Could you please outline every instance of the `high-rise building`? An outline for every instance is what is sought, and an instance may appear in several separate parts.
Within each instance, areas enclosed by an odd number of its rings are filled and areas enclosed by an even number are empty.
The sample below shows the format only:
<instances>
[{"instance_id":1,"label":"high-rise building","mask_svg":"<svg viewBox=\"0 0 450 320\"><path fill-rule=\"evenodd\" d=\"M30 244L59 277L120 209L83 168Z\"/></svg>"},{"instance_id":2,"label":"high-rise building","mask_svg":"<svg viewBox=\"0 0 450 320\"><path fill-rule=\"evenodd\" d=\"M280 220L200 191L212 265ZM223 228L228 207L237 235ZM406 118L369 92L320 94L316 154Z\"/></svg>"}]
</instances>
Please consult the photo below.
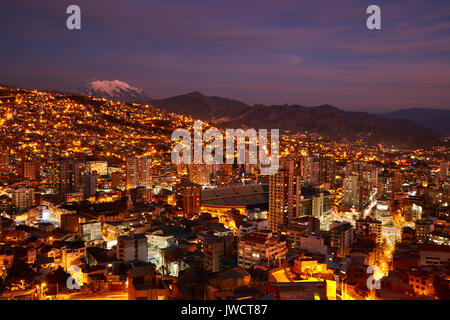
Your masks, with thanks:
<instances>
[{"instance_id":1,"label":"high-rise building","mask_svg":"<svg viewBox=\"0 0 450 320\"><path fill-rule=\"evenodd\" d=\"M394 175L394 180L393 191L396 192L400 192L401 190L401 188L404 182L404 177L400 169L395 169L394 171L393 169Z\"/></svg>"},{"instance_id":2,"label":"high-rise building","mask_svg":"<svg viewBox=\"0 0 450 320\"><path fill-rule=\"evenodd\" d=\"M178 208L182 209L185 215L192 214L196 214L200 213L200 204L201 186L197 184L190 182L186 180L182 180L179 184L176 185L176 204Z\"/></svg>"},{"instance_id":3,"label":"high-rise building","mask_svg":"<svg viewBox=\"0 0 450 320\"><path fill-rule=\"evenodd\" d=\"M378 175L378 188L377 197L380 199L390 199L392 194L393 194L395 185L395 177L392 173L384 172Z\"/></svg>"},{"instance_id":4,"label":"high-rise building","mask_svg":"<svg viewBox=\"0 0 450 320\"><path fill-rule=\"evenodd\" d=\"M445 179L449 174L449 167L450 161L441 161L440 164L440 176Z\"/></svg>"},{"instance_id":5,"label":"high-rise building","mask_svg":"<svg viewBox=\"0 0 450 320\"><path fill-rule=\"evenodd\" d=\"M193 183L199 184L200 186L204 186L209 184L210 182L210 169L208 165L206 164L193 164L189 165L189 180Z\"/></svg>"},{"instance_id":6,"label":"high-rise building","mask_svg":"<svg viewBox=\"0 0 450 320\"><path fill-rule=\"evenodd\" d=\"M295 217L297 213L297 205L301 188L300 180L300 176L298 172L294 170L281 169L276 174L269 176L269 203L268 224L268 228L274 232L280 232L280 225L286 225L289 219Z\"/></svg>"},{"instance_id":7,"label":"high-rise building","mask_svg":"<svg viewBox=\"0 0 450 320\"><path fill-rule=\"evenodd\" d=\"M111 173L111 186L112 188L121 189L125 187L124 174L121 172L115 172Z\"/></svg>"},{"instance_id":8,"label":"high-rise building","mask_svg":"<svg viewBox=\"0 0 450 320\"><path fill-rule=\"evenodd\" d=\"M78 161L72 160L60 160L57 165L57 188L58 194L63 195L70 193L77 193L81 191L81 174L79 165Z\"/></svg>"},{"instance_id":9,"label":"high-rise building","mask_svg":"<svg viewBox=\"0 0 450 320\"><path fill-rule=\"evenodd\" d=\"M35 192L33 188L25 187L19 187L21 188L13 189L12 192L12 204L19 210L24 210L29 208L33 206L35 202Z\"/></svg>"},{"instance_id":10,"label":"high-rise building","mask_svg":"<svg viewBox=\"0 0 450 320\"><path fill-rule=\"evenodd\" d=\"M375 167L374 168L370 168L365 170L366 171L361 172L360 177L364 183L367 187L367 189L371 189L379 187L378 186L378 173L379 169Z\"/></svg>"},{"instance_id":11,"label":"high-rise building","mask_svg":"<svg viewBox=\"0 0 450 320\"><path fill-rule=\"evenodd\" d=\"M329 183L331 188L334 188L335 184L336 168L336 163L334 159L333 158L325 157L321 157L319 160L319 182L320 184Z\"/></svg>"},{"instance_id":12,"label":"high-rise building","mask_svg":"<svg viewBox=\"0 0 450 320\"><path fill-rule=\"evenodd\" d=\"M152 159L149 157L142 157L138 159L138 182L139 186L145 187L149 189L152 188Z\"/></svg>"},{"instance_id":13,"label":"high-rise building","mask_svg":"<svg viewBox=\"0 0 450 320\"><path fill-rule=\"evenodd\" d=\"M133 235L124 235L118 237L117 242L116 253L117 259L126 262L132 262L137 261L144 262L148 262L148 249L147 238L145 234L137 234Z\"/></svg>"},{"instance_id":14,"label":"high-rise building","mask_svg":"<svg viewBox=\"0 0 450 320\"><path fill-rule=\"evenodd\" d=\"M87 173L83 175L83 193L84 197L89 197L94 195L97 191L97 174L89 173Z\"/></svg>"},{"instance_id":15,"label":"high-rise building","mask_svg":"<svg viewBox=\"0 0 450 320\"><path fill-rule=\"evenodd\" d=\"M3 173L9 173L10 171L9 163L10 159L10 151L8 148L2 147L0 149L0 172Z\"/></svg>"},{"instance_id":16,"label":"high-rise building","mask_svg":"<svg viewBox=\"0 0 450 320\"><path fill-rule=\"evenodd\" d=\"M353 229L351 223L333 223L330 230L331 238L330 243L330 247L335 253L337 257L341 258L345 258L349 253L352 247L353 243Z\"/></svg>"},{"instance_id":17,"label":"high-rise building","mask_svg":"<svg viewBox=\"0 0 450 320\"><path fill-rule=\"evenodd\" d=\"M360 194L358 176L353 174L346 176L343 180L343 204L349 206L353 206L358 208L360 205Z\"/></svg>"},{"instance_id":18,"label":"high-rise building","mask_svg":"<svg viewBox=\"0 0 450 320\"><path fill-rule=\"evenodd\" d=\"M138 185L138 172L139 162L137 157L131 156L126 158L126 188L128 189L132 189L137 187Z\"/></svg>"},{"instance_id":19,"label":"high-rise building","mask_svg":"<svg viewBox=\"0 0 450 320\"><path fill-rule=\"evenodd\" d=\"M33 161L24 161L23 164L23 176L31 180L35 180L38 178L39 174L39 165L37 162Z\"/></svg>"},{"instance_id":20,"label":"high-rise building","mask_svg":"<svg viewBox=\"0 0 450 320\"><path fill-rule=\"evenodd\" d=\"M152 188L152 168L151 166L152 162L151 158L147 157L140 157L140 158L132 156L127 158L126 163L126 185L127 189L132 189L141 186L148 188Z\"/></svg>"},{"instance_id":21,"label":"high-rise building","mask_svg":"<svg viewBox=\"0 0 450 320\"><path fill-rule=\"evenodd\" d=\"M320 158L317 156L305 156L302 160L302 168L303 174L302 172L303 181L305 184L316 185L320 184L319 171L320 173Z\"/></svg>"}]
</instances>

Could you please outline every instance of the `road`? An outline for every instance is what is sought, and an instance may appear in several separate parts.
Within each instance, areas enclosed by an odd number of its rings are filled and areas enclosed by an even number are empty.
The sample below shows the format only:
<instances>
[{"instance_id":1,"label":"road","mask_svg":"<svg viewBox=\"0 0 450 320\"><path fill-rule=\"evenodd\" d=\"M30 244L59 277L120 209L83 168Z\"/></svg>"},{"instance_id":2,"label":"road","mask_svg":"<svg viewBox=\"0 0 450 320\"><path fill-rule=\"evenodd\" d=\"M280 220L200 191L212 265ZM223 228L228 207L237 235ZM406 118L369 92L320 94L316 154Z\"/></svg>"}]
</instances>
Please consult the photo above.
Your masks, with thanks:
<instances>
[{"instance_id":1,"label":"road","mask_svg":"<svg viewBox=\"0 0 450 320\"><path fill-rule=\"evenodd\" d=\"M364 218L370 215L372 211L372 210L375 206L377 203L377 199L376 201L375 197L377 193L377 191L378 190L374 189L369 198L370 203L368 207L364 210Z\"/></svg>"},{"instance_id":2,"label":"road","mask_svg":"<svg viewBox=\"0 0 450 320\"><path fill-rule=\"evenodd\" d=\"M107 291L102 293L94 294L84 294L68 295L64 295L64 297L62 297L62 300L128 300L128 292L126 291ZM58 299L59 301L59 296Z\"/></svg>"}]
</instances>

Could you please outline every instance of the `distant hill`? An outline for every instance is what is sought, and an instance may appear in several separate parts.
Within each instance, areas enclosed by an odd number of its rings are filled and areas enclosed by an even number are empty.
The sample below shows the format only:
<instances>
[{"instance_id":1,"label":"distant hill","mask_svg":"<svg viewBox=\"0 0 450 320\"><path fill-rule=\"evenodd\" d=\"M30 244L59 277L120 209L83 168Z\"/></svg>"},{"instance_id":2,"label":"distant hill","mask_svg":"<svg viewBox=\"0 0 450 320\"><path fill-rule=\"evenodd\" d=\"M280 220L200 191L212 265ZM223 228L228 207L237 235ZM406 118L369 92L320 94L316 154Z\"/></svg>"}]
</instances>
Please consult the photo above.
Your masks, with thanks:
<instances>
[{"instance_id":1,"label":"distant hill","mask_svg":"<svg viewBox=\"0 0 450 320\"><path fill-rule=\"evenodd\" d=\"M220 97L208 97L198 92L192 92L187 94L158 100L148 101L155 106L166 111L178 114L186 115L203 120L212 122L219 126L233 128L239 127L262 128L272 129L279 128L280 132L291 133L304 132L317 133L329 139L363 140L370 144L383 143L403 147L422 147L438 144L441 133L424 127L409 120L399 119L389 119L368 113L362 112L348 112L329 105L325 105L313 107L307 107L299 105L274 105L268 106L260 105L250 106L242 102Z\"/></svg>"},{"instance_id":2,"label":"distant hill","mask_svg":"<svg viewBox=\"0 0 450 320\"><path fill-rule=\"evenodd\" d=\"M391 119L406 119L417 123L424 127L441 132L447 136L450 136L450 110L436 109L414 108L406 109L380 114L381 117Z\"/></svg>"},{"instance_id":3,"label":"distant hill","mask_svg":"<svg viewBox=\"0 0 450 320\"><path fill-rule=\"evenodd\" d=\"M199 92L193 92L160 100L151 100L150 102L155 105L166 111L191 116L205 121L218 120L229 117L232 118L247 110L249 106L242 102L225 98L212 96L208 97Z\"/></svg>"}]
</instances>

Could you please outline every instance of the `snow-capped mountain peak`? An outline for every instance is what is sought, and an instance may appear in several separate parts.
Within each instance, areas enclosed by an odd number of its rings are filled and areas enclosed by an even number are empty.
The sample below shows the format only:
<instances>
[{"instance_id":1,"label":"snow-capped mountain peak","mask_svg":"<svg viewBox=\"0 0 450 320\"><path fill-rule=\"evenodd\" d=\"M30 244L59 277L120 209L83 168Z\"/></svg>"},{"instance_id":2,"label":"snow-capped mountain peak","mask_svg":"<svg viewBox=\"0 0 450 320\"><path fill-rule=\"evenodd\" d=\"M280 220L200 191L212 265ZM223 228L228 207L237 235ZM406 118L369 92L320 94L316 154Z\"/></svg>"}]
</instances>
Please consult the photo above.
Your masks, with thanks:
<instances>
[{"instance_id":1,"label":"snow-capped mountain peak","mask_svg":"<svg viewBox=\"0 0 450 320\"><path fill-rule=\"evenodd\" d=\"M146 100L147 98L143 90L139 88L130 85L122 81L118 80L94 80L89 83L87 88L82 90L82 93L92 96L113 100L129 102L139 101Z\"/></svg>"}]
</instances>

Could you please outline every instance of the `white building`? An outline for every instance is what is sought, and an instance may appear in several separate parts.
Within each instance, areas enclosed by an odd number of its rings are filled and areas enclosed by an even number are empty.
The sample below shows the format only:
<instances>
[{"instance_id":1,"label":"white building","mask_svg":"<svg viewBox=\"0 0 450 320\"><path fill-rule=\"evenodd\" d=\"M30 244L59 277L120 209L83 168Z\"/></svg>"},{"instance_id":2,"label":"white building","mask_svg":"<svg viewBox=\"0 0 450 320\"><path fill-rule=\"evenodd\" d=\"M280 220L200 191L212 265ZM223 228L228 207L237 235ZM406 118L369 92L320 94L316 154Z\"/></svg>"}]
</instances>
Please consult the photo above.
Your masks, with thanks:
<instances>
[{"instance_id":1,"label":"white building","mask_svg":"<svg viewBox=\"0 0 450 320\"><path fill-rule=\"evenodd\" d=\"M148 260L155 264L159 267L163 264L161 253L161 249L163 249L175 244L176 242L173 236L169 235L164 235L162 231L159 230L152 233L146 235L147 239L148 251Z\"/></svg>"},{"instance_id":2,"label":"white building","mask_svg":"<svg viewBox=\"0 0 450 320\"><path fill-rule=\"evenodd\" d=\"M147 238L145 234L136 234L131 236L126 235L118 237L116 251L117 259L126 262L138 261L143 262L148 262L148 249Z\"/></svg>"}]
</instances>

